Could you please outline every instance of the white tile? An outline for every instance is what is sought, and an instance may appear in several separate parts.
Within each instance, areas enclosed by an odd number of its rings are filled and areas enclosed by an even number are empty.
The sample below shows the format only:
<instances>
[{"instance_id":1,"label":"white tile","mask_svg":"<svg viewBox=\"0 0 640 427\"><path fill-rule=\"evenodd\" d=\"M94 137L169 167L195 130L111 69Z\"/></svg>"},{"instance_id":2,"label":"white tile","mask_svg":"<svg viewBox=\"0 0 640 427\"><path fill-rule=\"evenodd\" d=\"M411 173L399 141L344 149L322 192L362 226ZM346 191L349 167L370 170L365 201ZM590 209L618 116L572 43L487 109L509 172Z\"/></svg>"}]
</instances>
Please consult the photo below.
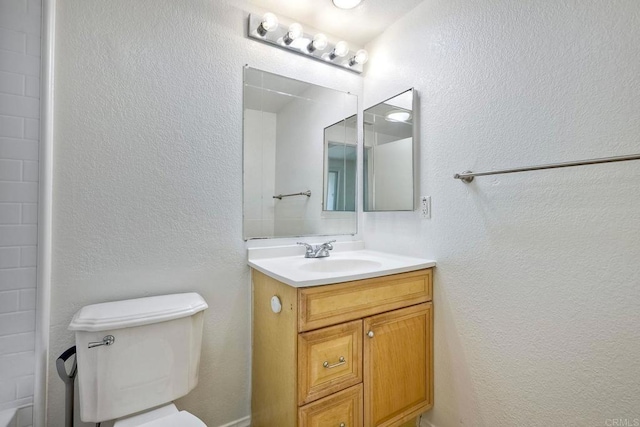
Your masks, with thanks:
<instances>
[{"instance_id":1,"label":"white tile","mask_svg":"<svg viewBox=\"0 0 640 427\"><path fill-rule=\"evenodd\" d=\"M25 53L26 49L26 34L19 32L0 27L0 49L2 49L19 53Z\"/></svg>"},{"instance_id":2,"label":"white tile","mask_svg":"<svg viewBox=\"0 0 640 427\"><path fill-rule=\"evenodd\" d=\"M0 182L0 202L27 202L36 203L38 198L38 188L37 183L29 182Z\"/></svg>"},{"instance_id":3,"label":"white tile","mask_svg":"<svg viewBox=\"0 0 640 427\"><path fill-rule=\"evenodd\" d=\"M24 289L19 291L19 296L18 307L19 311L24 311L35 310L36 306L36 289L35 288L31 289Z\"/></svg>"},{"instance_id":4,"label":"white tile","mask_svg":"<svg viewBox=\"0 0 640 427\"><path fill-rule=\"evenodd\" d=\"M24 119L20 117L0 116L0 137L18 138L22 138L24 134ZM0 79L2 78L0 75Z\"/></svg>"},{"instance_id":5,"label":"white tile","mask_svg":"<svg viewBox=\"0 0 640 427\"><path fill-rule=\"evenodd\" d=\"M33 203L24 203L22 206L22 215L21 220L22 224L37 224L38 213L37 204Z\"/></svg>"},{"instance_id":6,"label":"white tile","mask_svg":"<svg viewBox=\"0 0 640 427\"><path fill-rule=\"evenodd\" d=\"M39 163L36 161L22 161L22 180L28 182L37 182L39 173Z\"/></svg>"},{"instance_id":7,"label":"white tile","mask_svg":"<svg viewBox=\"0 0 640 427\"><path fill-rule=\"evenodd\" d=\"M25 140L6 138L0 138L0 158L9 159L38 160L38 142L36 141Z\"/></svg>"},{"instance_id":8,"label":"white tile","mask_svg":"<svg viewBox=\"0 0 640 427\"><path fill-rule=\"evenodd\" d=\"M37 245L37 226L33 225L0 225L0 247L5 246L20 246Z\"/></svg>"},{"instance_id":9,"label":"white tile","mask_svg":"<svg viewBox=\"0 0 640 427\"><path fill-rule=\"evenodd\" d=\"M40 121L37 119L24 118L24 139L39 140Z\"/></svg>"},{"instance_id":10,"label":"white tile","mask_svg":"<svg viewBox=\"0 0 640 427\"><path fill-rule=\"evenodd\" d=\"M31 15L24 13L17 13L9 11L3 14L0 6L0 27L2 27L26 33L40 35L41 27L40 17L36 14ZM3 3L9 0L3 0L0 5Z\"/></svg>"},{"instance_id":11,"label":"white tile","mask_svg":"<svg viewBox=\"0 0 640 427\"><path fill-rule=\"evenodd\" d=\"M15 400L17 395L16 391L17 389L15 381L9 380L0 381L0 403L9 402Z\"/></svg>"},{"instance_id":12,"label":"white tile","mask_svg":"<svg viewBox=\"0 0 640 427\"><path fill-rule=\"evenodd\" d=\"M33 374L35 366L33 352L26 352L24 353L19 353L0 356L0 382L2 379L15 378Z\"/></svg>"},{"instance_id":13,"label":"white tile","mask_svg":"<svg viewBox=\"0 0 640 427\"><path fill-rule=\"evenodd\" d=\"M40 78L32 76L26 76L25 96L30 97L39 98L40 94Z\"/></svg>"},{"instance_id":14,"label":"white tile","mask_svg":"<svg viewBox=\"0 0 640 427\"><path fill-rule=\"evenodd\" d=\"M6 93L11 94L20 95L24 94L25 76L20 74L4 72L0 71L0 93Z\"/></svg>"},{"instance_id":15,"label":"white tile","mask_svg":"<svg viewBox=\"0 0 640 427\"><path fill-rule=\"evenodd\" d=\"M27 376L17 379L16 383L17 387L17 399L33 396L34 390L34 377L32 374L31 376Z\"/></svg>"},{"instance_id":16,"label":"white tile","mask_svg":"<svg viewBox=\"0 0 640 427\"><path fill-rule=\"evenodd\" d=\"M36 286L36 268L27 268L5 269L0 270L0 291L9 290L35 288Z\"/></svg>"},{"instance_id":17,"label":"white tile","mask_svg":"<svg viewBox=\"0 0 640 427\"><path fill-rule=\"evenodd\" d=\"M26 37L26 52L28 55L40 57L41 47L41 37L36 35L28 34Z\"/></svg>"},{"instance_id":18,"label":"white tile","mask_svg":"<svg viewBox=\"0 0 640 427\"><path fill-rule=\"evenodd\" d=\"M19 305L19 299L20 291L6 291L4 292L0 292L0 314L8 313L12 313L18 311Z\"/></svg>"},{"instance_id":19,"label":"white tile","mask_svg":"<svg viewBox=\"0 0 640 427\"><path fill-rule=\"evenodd\" d=\"M32 426L33 422L33 409L32 405L27 407L24 407L18 410L17 417L17 423L16 427L27 427Z\"/></svg>"},{"instance_id":20,"label":"white tile","mask_svg":"<svg viewBox=\"0 0 640 427\"><path fill-rule=\"evenodd\" d=\"M0 51L0 71L10 72L15 73L39 77L40 73L40 58L36 57L9 51Z\"/></svg>"},{"instance_id":21,"label":"white tile","mask_svg":"<svg viewBox=\"0 0 640 427\"><path fill-rule=\"evenodd\" d=\"M17 14L23 14L27 12L27 2L24 0L2 0L0 3L0 15Z\"/></svg>"},{"instance_id":22,"label":"white tile","mask_svg":"<svg viewBox=\"0 0 640 427\"><path fill-rule=\"evenodd\" d=\"M0 224L21 224L21 205L17 203L0 203Z\"/></svg>"},{"instance_id":23,"label":"white tile","mask_svg":"<svg viewBox=\"0 0 640 427\"><path fill-rule=\"evenodd\" d=\"M0 336L0 355L3 355L31 351L35 349L35 332L26 332L28 333L23 333L4 336Z\"/></svg>"},{"instance_id":24,"label":"white tile","mask_svg":"<svg viewBox=\"0 0 640 427\"><path fill-rule=\"evenodd\" d=\"M23 96L13 95L0 93L0 115L6 115L33 118L39 118L39 99ZM0 57L2 53L0 50Z\"/></svg>"},{"instance_id":25,"label":"white tile","mask_svg":"<svg viewBox=\"0 0 640 427\"><path fill-rule=\"evenodd\" d=\"M0 269L7 268L16 268L21 266L22 258L21 252L23 248L15 247L0 247Z\"/></svg>"},{"instance_id":26,"label":"white tile","mask_svg":"<svg viewBox=\"0 0 640 427\"><path fill-rule=\"evenodd\" d=\"M22 161L18 160L6 160L0 159L0 181L22 181ZM0 194L0 200L2 200L2 194Z\"/></svg>"},{"instance_id":27,"label":"white tile","mask_svg":"<svg viewBox=\"0 0 640 427\"><path fill-rule=\"evenodd\" d=\"M20 248L20 267L36 267L37 263L37 246L24 246Z\"/></svg>"},{"instance_id":28,"label":"white tile","mask_svg":"<svg viewBox=\"0 0 640 427\"><path fill-rule=\"evenodd\" d=\"M35 311L23 311L25 312L20 312L4 314L0 314L0 336L5 335L11 335L15 334L35 331ZM27 375L33 372L24 371L17 374L14 376ZM0 371L2 368L3 363L2 358L8 356L2 356L0 359ZM1 373L0 378L2 378Z\"/></svg>"}]
</instances>

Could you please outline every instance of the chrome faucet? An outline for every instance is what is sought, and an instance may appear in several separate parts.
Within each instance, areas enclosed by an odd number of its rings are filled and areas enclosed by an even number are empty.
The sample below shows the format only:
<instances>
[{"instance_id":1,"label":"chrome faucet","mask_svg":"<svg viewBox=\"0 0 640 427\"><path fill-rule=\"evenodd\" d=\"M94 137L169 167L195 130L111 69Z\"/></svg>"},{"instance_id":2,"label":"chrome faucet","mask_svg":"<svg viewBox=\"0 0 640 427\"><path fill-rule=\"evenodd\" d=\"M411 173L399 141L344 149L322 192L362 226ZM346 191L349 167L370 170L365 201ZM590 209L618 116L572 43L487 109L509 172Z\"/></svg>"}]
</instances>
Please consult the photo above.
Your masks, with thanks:
<instances>
[{"instance_id":1,"label":"chrome faucet","mask_svg":"<svg viewBox=\"0 0 640 427\"><path fill-rule=\"evenodd\" d=\"M336 240L332 240L315 246L302 242L297 242L298 245L304 245L306 249L305 258L318 258L329 257L330 255L329 251L333 249L332 243L336 242Z\"/></svg>"}]
</instances>

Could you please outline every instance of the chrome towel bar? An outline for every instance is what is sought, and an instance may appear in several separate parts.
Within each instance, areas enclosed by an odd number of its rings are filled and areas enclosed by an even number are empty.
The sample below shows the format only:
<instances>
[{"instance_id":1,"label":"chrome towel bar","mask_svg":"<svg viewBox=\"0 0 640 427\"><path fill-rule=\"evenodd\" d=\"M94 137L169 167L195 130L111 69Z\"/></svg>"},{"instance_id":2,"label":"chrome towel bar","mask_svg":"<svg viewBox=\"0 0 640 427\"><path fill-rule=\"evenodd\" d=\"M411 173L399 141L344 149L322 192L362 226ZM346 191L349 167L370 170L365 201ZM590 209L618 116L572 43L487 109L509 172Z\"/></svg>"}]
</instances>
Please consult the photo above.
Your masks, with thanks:
<instances>
[{"instance_id":1,"label":"chrome towel bar","mask_svg":"<svg viewBox=\"0 0 640 427\"><path fill-rule=\"evenodd\" d=\"M280 201L283 197L300 196L304 196L311 197L311 190L306 190L308 191L298 193L286 194L280 194L276 196L273 196L274 199L279 199Z\"/></svg>"},{"instance_id":2,"label":"chrome towel bar","mask_svg":"<svg viewBox=\"0 0 640 427\"><path fill-rule=\"evenodd\" d=\"M460 174L455 174L453 179L458 179L466 183L470 183L475 179L473 177L522 172L529 171L551 169L587 165L635 160L640 160L640 154L633 155L609 157L583 160L542 165L501 170L475 173L470 171L466 171Z\"/></svg>"}]
</instances>

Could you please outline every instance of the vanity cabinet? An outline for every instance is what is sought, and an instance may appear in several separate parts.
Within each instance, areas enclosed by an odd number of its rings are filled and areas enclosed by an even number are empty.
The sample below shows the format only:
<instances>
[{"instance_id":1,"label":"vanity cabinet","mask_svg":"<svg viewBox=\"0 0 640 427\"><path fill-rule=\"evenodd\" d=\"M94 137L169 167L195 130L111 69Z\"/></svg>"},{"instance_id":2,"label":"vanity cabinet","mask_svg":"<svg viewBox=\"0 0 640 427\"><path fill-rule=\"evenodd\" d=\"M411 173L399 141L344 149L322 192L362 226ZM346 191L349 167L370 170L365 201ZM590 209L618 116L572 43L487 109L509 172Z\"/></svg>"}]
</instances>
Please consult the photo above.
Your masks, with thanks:
<instances>
[{"instance_id":1,"label":"vanity cabinet","mask_svg":"<svg viewBox=\"0 0 640 427\"><path fill-rule=\"evenodd\" d=\"M253 292L252 405L252 425L258 427L287 426L296 427L391 427L400 426L431 408L433 403L433 350L432 269L324 286L296 288L280 282L256 270L252 270ZM279 298L282 308L277 314L272 310L271 299L274 295Z\"/></svg>"}]
</instances>

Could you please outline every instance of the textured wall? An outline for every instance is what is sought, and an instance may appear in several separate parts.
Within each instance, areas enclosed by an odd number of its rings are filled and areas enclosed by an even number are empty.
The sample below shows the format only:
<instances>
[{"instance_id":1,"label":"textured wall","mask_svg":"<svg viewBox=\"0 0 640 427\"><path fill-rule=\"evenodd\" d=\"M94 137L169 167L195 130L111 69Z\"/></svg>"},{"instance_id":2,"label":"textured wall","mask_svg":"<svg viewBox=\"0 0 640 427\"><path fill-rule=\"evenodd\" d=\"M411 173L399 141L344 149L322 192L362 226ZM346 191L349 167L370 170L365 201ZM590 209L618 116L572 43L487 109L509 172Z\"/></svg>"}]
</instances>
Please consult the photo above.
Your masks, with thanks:
<instances>
[{"instance_id":1,"label":"textured wall","mask_svg":"<svg viewBox=\"0 0 640 427\"><path fill-rule=\"evenodd\" d=\"M34 357L35 306L36 300L36 264L38 177L39 103L40 49L40 25L41 3L37 0L0 0L0 413L5 409L30 404L33 400L35 362ZM32 410L30 406L19 411L17 422L22 426L32 425Z\"/></svg>"},{"instance_id":2,"label":"textured wall","mask_svg":"<svg viewBox=\"0 0 640 427\"><path fill-rule=\"evenodd\" d=\"M435 281L435 408L427 417L435 426L595 426L618 425L640 419L640 270L637 263L640 258L640 163L634 162L479 178L469 186L452 179L454 173L640 152L640 2L633 0L591 1L427 0L368 47L371 58L365 82L365 108L414 85L421 96L421 192L433 197L433 220L423 220L415 213L365 213L364 235L368 246L427 256L439 261Z\"/></svg>"},{"instance_id":3,"label":"textured wall","mask_svg":"<svg viewBox=\"0 0 640 427\"><path fill-rule=\"evenodd\" d=\"M360 95L362 80L359 76L245 38L244 1L109 0L105 1L57 0L55 139L51 355L57 355L73 343L73 335L66 330L71 317L81 306L95 302L174 292L198 291L211 306L206 313L200 383L191 394L177 403L195 414L214 427L249 415L250 335L250 289L245 247L242 237L242 68L244 64ZM49 380L49 426L63 425L63 384L52 369Z\"/></svg>"}]
</instances>

